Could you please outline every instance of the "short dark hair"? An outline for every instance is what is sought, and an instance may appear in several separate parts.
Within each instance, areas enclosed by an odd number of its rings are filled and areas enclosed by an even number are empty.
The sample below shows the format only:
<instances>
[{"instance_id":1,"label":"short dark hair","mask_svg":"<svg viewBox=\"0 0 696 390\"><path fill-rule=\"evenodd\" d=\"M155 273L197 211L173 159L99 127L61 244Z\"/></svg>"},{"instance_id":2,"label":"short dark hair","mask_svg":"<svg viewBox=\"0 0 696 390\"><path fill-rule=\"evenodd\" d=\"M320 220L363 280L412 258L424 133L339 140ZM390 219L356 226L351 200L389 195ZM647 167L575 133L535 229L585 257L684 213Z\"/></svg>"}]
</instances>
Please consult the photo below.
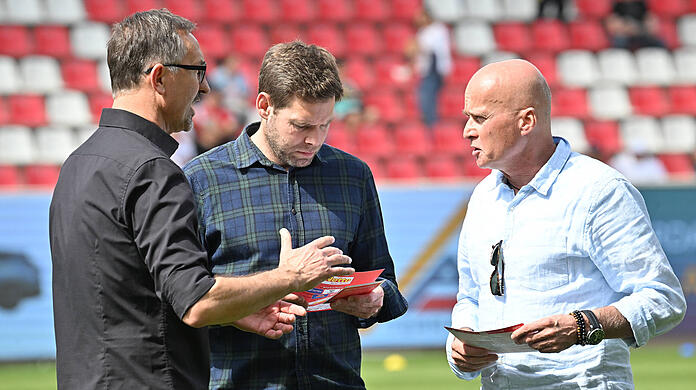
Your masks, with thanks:
<instances>
[{"instance_id":1,"label":"short dark hair","mask_svg":"<svg viewBox=\"0 0 696 390\"><path fill-rule=\"evenodd\" d=\"M166 9L161 9L134 13L115 25L107 46L107 61L110 73L112 92L114 93L135 88L138 84L146 67L156 62L167 63L178 63L186 54L186 49L182 34L189 33L197 26L187 19L172 13Z\"/></svg>"},{"instance_id":2,"label":"short dark hair","mask_svg":"<svg viewBox=\"0 0 696 390\"><path fill-rule=\"evenodd\" d=\"M315 45L310 45L297 40L292 42L276 44L269 49L264 56L259 75L259 92L269 93L271 104L277 109L286 107L295 96L309 102L323 101L332 97L338 102L343 95L343 88L334 56L325 49Z\"/></svg>"}]
</instances>

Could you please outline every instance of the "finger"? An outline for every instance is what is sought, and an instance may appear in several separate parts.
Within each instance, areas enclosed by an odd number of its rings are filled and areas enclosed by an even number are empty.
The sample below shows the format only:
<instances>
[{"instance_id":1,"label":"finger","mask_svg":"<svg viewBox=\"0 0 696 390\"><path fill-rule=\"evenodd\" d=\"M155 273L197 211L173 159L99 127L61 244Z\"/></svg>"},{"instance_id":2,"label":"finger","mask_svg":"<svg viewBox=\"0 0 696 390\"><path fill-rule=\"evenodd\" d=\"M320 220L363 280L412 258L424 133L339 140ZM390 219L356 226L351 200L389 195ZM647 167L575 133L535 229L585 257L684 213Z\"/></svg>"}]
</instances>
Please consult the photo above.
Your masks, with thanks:
<instances>
[{"instance_id":1,"label":"finger","mask_svg":"<svg viewBox=\"0 0 696 390\"><path fill-rule=\"evenodd\" d=\"M490 354L490 351L484 348L481 348L473 346L472 345L462 344L463 355L467 356L478 357L485 356Z\"/></svg>"},{"instance_id":2,"label":"finger","mask_svg":"<svg viewBox=\"0 0 696 390\"><path fill-rule=\"evenodd\" d=\"M295 322L296 318L294 314L284 313L282 312L277 314L277 319L279 323L287 324L291 324Z\"/></svg>"},{"instance_id":3,"label":"finger","mask_svg":"<svg viewBox=\"0 0 696 390\"><path fill-rule=\"evenodd\" d=\"M309 305L308 304L306 300L302 297L298 295L294 294L289 294L282 298L282 301L290 303L301 306L305 308ZM296 314L298 313L293 313ZM300 314L303 315L305 314Z\"/></svg>"},{"instance_id":4,"label":"finger","mask_svg":"<svg viewBox=\"0 0 696 390\"><path fill-rule=\"evenodd\" d=\"M354 273L356 271L352 268L348 267L333 267L326 271L326 277L322 278L324 279L328 279L329 277L338 276L348 276Z\"/></svg>"},{"instance_id":5,"label":"finger","mask_svg":"<svg viewBox=\"0 0 696 390\"><path fill-rule=\"evenodd\" d=\"M281 302L280 305L280 309L281 313L285 313L289 314L302 316L306 315L306 309L302 306L301 306L286 302Z\"/></svg>"},{"instance_id":6,"label":"finger","mask_svg":"<svg viewBox=\"0 0 696 390\"><path fill-rule=\"evenodd\" d=\"M285 252L286 252L292 249L292 239L289 231L285 228L281 228L279 231L281 243L281 255Z\"/></svg>"},{"instance_id":7,"label":"finger","mask_svg":"<svg viewBox=\"0 0 696 390\"><path fill-rule=\"evenodd\" d=\"M335 265L347 264L351 264L352 260L349 256L341 254L334 254L336 255L329 256L326 261L328 265L332 266Z\"/></svg>"},{"instance_id":8,"label":"finger","mask_svg":"<svg viewBox=\"0 0 696 390\"><path fill-rule=\"evenodd\" d=\"M335 238L332 236L324 236L316 239L309 243L308 245L313 245L320 249L332 244L335 242Z\"/></svg>"},{"instance_id":9,"label":"finger","mask_svg":"<svg viewBox=\"0 0 696 390\"><path fill-rule=\"evenodd\" d=\"M340 248L332 247L326 247L321 250L323 255L329 257L333 255L339 254L339 255L343 254L343 252Z\"/></svg>"},{"instance_id":10,"label":"finger","mask_svg":"<svg viewBox=\"0 0 696 390\"><path fill-rule=\"evenodd\" d=\"M269 339L275 340L279 338L284 334L282 331L278 330L270 329L272 330L268 330L264 333L264 337L265 337Z\"/></svg>"}]
</instances>

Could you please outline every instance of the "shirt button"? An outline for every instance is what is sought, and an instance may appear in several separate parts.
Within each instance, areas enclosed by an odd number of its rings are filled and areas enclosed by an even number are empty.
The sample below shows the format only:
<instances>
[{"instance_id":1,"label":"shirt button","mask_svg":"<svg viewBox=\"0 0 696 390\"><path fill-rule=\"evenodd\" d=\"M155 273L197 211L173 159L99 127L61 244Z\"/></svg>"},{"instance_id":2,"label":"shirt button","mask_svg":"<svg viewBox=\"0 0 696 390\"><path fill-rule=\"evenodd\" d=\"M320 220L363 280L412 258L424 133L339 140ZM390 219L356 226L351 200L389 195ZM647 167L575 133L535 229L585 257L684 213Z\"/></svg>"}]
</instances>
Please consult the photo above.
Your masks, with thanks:
<instances>
[{"instance_id":1,"label":"shirt button","mask_svg":"<svg viewBox=\"0 0 696 390\"><path fill-rule=\"evenodd\" d=\"M292 208L291 211L291 213L295 215L297 212L295 208Z\"/></svg>"}]
</instances>

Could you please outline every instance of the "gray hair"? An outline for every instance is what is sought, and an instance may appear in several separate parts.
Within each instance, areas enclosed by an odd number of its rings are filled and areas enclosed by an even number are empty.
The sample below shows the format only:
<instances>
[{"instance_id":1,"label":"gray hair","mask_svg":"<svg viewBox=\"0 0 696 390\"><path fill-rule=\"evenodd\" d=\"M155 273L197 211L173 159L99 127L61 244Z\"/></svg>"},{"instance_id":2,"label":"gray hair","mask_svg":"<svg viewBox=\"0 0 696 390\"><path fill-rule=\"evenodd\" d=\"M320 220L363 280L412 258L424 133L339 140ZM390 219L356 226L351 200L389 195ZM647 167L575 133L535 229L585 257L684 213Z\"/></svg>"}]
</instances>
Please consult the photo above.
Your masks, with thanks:
<instances>
[{"instance_id":1,"label":"gray hair","mask_svg":"<svg viewBox=\"0 0 696 390\"><path fill-rule=\"evenodd\" d=\"M196 25L187 19L172 13L166 9L136 12L114 26L112 34L107 46L107 61L109 69L113 94L135 88L139 83L140 79L149 66L157 62L166 63L176 63L182 60L186 53L186 49L182 34L189 33L195 29Z\"/></svg>"}]
</instances>

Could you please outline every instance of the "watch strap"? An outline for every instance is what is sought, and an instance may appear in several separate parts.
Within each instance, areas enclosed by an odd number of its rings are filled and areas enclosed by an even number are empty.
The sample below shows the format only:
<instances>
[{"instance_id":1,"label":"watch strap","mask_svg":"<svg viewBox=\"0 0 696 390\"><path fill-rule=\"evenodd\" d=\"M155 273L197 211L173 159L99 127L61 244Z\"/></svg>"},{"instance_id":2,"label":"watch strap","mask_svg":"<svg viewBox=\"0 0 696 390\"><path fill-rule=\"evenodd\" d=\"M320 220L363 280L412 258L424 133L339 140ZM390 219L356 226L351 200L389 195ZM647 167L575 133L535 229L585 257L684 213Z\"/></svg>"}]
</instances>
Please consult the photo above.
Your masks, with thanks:
<instances>
[{"instance_id":1,"label":"watch strap","mask_svg":"<svg viewBox=\"0 0 696 390\"><path fill-rule=\"evenodd\" d=\"M581 311L588 319L588 321L590 326L590 330L597 329L602 329L602 327L598 319L594 313L590 310L583 310Z\"/></svg>"}]
</instances>

